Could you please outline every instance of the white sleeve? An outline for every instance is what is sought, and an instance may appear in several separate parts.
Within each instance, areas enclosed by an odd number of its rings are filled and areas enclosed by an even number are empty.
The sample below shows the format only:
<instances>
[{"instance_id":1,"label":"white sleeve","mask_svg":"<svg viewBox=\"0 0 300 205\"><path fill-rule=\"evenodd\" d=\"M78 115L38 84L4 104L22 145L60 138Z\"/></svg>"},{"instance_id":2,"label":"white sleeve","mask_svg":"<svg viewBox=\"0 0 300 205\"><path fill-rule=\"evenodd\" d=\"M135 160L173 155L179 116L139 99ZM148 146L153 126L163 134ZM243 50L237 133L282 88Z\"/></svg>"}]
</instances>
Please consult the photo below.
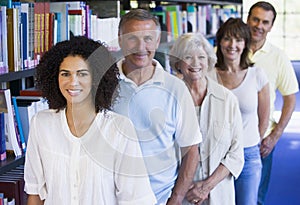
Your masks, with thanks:
<instances>
[{"instance_id":1,"label":"white sleeve","mask_svg":"<svg viewBox=\"0 0 300 205\"><path fill-rule=\"evenodd\" d=\"M100 119L102 120L99 130L99 135L88 138L83 138L81 142L88 155L100 166L113 173L114 177L115 190L114 190L119 204L133 205L136 204L147 204L152 205L156 203L156 198L151 188L149 179L142 154L133 124L131 122L127 117L115 114L106 114L110 117Z\"/></svg>"},{"instance_id":2,"label":"white sleeve","mask_svg":"<svg viewBox=\"0 0 300 205\"><path fill-rule=\"evenodd\" d=\"M37 136L37 129L38 129L36 125L38 121L38 114L36 114L32 119L30 125L30 129L28 139L27 149L26 151L25 162L24 175L25 185L24 189L27 194L39 195L41 199L45 199L47 195L47 192L45 184L45 178L42 163L41 157L39 149L39 136Z\"/></svg>"}]
</instances>

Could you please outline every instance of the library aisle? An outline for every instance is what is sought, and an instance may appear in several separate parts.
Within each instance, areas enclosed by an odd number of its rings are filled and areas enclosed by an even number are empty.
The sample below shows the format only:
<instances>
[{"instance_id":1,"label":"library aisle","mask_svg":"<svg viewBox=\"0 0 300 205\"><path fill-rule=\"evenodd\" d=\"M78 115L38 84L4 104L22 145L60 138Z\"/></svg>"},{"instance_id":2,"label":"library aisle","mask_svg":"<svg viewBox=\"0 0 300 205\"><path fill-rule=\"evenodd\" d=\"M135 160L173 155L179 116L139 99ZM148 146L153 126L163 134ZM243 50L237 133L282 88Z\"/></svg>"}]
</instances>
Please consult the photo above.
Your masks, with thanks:
<instances>
[{"instance_id":1,"label":"library aisle","mask_svg":"<svg viewBox=\"0 0 300 205\"><path fill-rule=\"evenodd\" d=\"M274 154L274 158L269 192L268 192L265 205L299 205L300 203L300 162L300 94L299 92L296 94L297 98L296 103L296 108L291 120L286 129L285 132L279 141L276 147ZM280 98L276 104L276 110L280 110L279 109L281 105ZM298 70L296 70L298 79L299 81L300 73L300 65Z\"/></svg>"}]
</instances>

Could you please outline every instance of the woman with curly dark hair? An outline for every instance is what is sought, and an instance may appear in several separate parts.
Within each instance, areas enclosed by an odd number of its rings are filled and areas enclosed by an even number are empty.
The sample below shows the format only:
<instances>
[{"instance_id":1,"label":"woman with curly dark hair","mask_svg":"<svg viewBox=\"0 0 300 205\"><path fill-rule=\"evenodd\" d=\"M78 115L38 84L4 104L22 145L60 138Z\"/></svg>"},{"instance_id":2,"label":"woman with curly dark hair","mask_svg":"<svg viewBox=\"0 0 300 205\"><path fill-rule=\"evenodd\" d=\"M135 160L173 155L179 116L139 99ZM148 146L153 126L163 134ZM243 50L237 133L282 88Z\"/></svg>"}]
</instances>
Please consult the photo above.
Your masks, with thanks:
<instances>
[{"instance_id":1,"label":"woman with curly dark hair","mask_svg":"<svg viewBox=\"0 0 300 205\"><path fill-rule=\"evenodd\" d=\"M134 127L127 118L110 111L110 108L118 91L118 71L110 53L103 44L84 37L75 37L70 40L64 41L57 44L45 53L36 69L36 80L38 88L42 91L42 96L48 101L50 109L38 112L32 119L30 126L30 131L26 155L24 180L25 178L25 190L28 195L28 205L43 204L116 204L155 204L155 197L152 192Z\"/></svg>"}]
</instances>

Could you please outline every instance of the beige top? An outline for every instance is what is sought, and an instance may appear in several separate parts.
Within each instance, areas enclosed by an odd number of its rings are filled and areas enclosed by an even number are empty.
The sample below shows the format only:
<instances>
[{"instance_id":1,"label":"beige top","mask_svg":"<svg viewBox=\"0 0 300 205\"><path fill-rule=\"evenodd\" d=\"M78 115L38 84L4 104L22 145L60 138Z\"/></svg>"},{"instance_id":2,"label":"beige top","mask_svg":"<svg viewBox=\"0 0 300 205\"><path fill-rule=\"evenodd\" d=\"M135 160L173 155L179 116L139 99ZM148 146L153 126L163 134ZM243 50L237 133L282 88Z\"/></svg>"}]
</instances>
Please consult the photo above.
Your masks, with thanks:
<instances>
[{"instance_id":1,"label":"beige top","mask_svg":"<svg viewBox=\"0 0 300 205\"><path fill-rule=\"evenodd\" d=\"M208 90L207 95L202 103L200 116L200 129L203 137L203 141L199 146L201 160L198 167L194 180L197 181L205 179L212 174L219 165L221 163L232 173L216 186L211 192L209 196L209 200L203 204L218 205L235 205L234 182L234 177L237 178L242 170L244 162L243 150L242 131L242 121L236 97L227 89L208 78ZM189 204L186 200L183 204Z\"/></svg>"}]
</instances>

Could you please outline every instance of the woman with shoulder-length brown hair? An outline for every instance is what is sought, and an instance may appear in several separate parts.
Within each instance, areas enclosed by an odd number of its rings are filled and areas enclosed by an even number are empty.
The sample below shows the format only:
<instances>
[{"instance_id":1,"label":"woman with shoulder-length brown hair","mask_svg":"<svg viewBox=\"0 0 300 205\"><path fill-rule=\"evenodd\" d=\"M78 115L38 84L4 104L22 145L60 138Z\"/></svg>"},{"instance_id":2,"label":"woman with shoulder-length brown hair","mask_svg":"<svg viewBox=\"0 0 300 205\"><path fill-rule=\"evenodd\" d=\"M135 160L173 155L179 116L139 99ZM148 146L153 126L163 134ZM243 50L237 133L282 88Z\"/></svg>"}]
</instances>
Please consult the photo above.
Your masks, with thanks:
<instances>
[{"instance_id":1,"label":"woman with shoulder-length brown hair","mask_svg":"<svg viewBox=\"0 0 300 205\"><path fill-rule=\"evenodd\" d=\"M248 57L250 46L251 36L249 27L239 18L230 18L217 30L217 59L216 68L209 74L212 78L233 92L238 99L243 121L243 134L245 162L243 170L241 174L235 182L236 200L236 205L252 205L257 203L258 190L262 168L259 149L260 142L267 128L270 110L269 95L269 85L267 77L262 69L253 66Z\"/></svg>"}]
</instances>

